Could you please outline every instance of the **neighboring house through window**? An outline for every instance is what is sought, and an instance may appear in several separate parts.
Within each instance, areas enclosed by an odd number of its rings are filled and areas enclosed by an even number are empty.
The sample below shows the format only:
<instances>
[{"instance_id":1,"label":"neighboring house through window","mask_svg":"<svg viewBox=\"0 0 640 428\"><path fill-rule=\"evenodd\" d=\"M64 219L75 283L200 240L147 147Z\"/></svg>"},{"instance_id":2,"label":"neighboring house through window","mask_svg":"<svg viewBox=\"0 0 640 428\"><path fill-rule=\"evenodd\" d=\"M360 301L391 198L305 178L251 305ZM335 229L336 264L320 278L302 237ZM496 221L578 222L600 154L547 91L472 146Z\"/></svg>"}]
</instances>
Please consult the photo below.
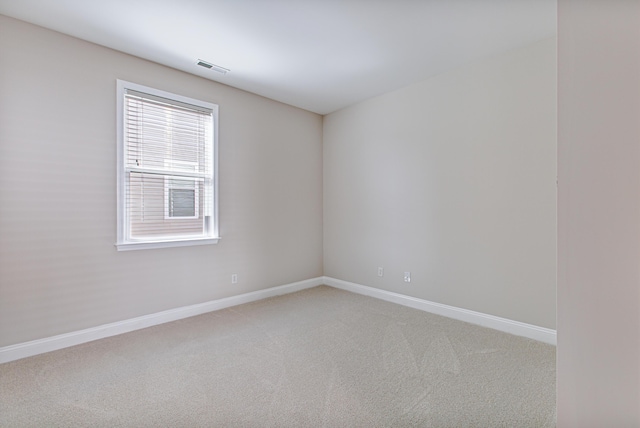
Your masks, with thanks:
<instances>
[{"instance_id":1,"label":"neighboring house through window","mask_svg":"<svg viewBox=\"0 0 640 428\"><path fill-rule=\"evenodd\" d=\"M123 250L217 243L218 238L217 211L217 105L118 80L118 250Z\"/></svg>"}]
</instances>

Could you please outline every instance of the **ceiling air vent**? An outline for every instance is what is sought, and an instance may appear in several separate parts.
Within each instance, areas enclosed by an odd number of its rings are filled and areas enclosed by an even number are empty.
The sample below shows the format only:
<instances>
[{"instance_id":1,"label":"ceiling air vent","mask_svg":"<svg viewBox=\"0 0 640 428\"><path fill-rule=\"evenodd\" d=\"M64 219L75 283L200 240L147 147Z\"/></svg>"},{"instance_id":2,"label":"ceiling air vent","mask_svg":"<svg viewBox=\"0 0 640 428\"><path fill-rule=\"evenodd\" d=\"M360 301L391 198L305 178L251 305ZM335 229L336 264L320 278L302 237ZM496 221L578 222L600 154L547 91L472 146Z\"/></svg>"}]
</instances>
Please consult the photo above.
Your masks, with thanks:
<instances>
[{"instance_id":1,"label":"ceiling air vent","mask_svg":"<svg viewBox=\"0 0 640 428\"><path fill-rule=\"evenodd\" d=\"M199 59L197 63L197 65L207 68L222 74L225 74L230 71L229 69L210 63Z\"/></svg>"}]
</instances>

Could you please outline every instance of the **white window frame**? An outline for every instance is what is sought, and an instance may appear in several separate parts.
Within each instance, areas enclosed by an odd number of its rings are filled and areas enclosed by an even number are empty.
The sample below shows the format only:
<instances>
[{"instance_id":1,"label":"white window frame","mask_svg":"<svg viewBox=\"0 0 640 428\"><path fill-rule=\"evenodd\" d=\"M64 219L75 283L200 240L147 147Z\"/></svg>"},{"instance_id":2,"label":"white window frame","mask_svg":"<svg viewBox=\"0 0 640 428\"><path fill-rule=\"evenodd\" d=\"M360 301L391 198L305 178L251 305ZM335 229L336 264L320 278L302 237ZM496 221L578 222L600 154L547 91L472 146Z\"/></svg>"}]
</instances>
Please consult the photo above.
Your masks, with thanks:
<instances>
[{"instance_id":1,"label":"white window frame","mask_svg":"<svg viewBox=\"0 0 640 428\"><path fill-rule=\"evenodd\" d=\"M215 244L219 241L218 206L218 105L184 96L117 79L117 199L117 237L116 248L120 251L200 245ZM124 104L125 94L130 90L211 110L213 119L212 146L213 167L212 188L212 213L207 235L202 237L176 237L153 239L131 239L129 231L129 221L126 209L126 174L125 161L126 153L124 129Z\"/></svg>"}]
</instances>

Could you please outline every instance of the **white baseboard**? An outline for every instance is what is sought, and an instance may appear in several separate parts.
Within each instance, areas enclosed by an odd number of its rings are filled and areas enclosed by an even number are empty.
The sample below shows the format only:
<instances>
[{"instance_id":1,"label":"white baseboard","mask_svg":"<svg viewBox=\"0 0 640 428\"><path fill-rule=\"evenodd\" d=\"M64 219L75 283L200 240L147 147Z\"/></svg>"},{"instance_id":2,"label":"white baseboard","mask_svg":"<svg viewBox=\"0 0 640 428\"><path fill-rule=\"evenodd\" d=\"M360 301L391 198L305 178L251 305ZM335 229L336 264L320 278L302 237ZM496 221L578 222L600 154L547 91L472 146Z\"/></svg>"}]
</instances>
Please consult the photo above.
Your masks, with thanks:
<instances>
[{"instance_id":1,"label":"white baseboard","mask_svg":"<svg viewBox=\"0 0 640 428\"><path fill-rule=\"evenodd\" d=\"M323 277L312 279L275 287L221 299L193 305L182 307L121 321L82 330L8 346L0 348L0 363L3 363L60 349L161 324L226 308L267 298L290 293L317 286L323 284Z\"/></svg>"},{"instance_id":2,"label":"white baseboard","mask_svg":"<svg viewBox=\"0 0 640 428\"><path fill-rule=\"evenodd\" d=\"M173 309L86 329L4 347L0 348L0 364L52 351L165 323L275 296L291 293L324 284L336 288L376 298L436 314L551 344L556 345L556 331L549 329L468 310L428 301L417 298L328 277L320 277L298 282L198 304Z\"/></svg>"},{"instance_id":3,"label":"white baseboard","mask_svg":"<svg viewBox=\"0 0 640 428\"><path fill-rule=\"evenodd\" d=\"M328 277L323 277L324 284L344 290L376 298L443 316L524 337L550 344L556 345L556 331L554 330L468 310L454 307L375 288Z\"/></svg>"}]
</instances>

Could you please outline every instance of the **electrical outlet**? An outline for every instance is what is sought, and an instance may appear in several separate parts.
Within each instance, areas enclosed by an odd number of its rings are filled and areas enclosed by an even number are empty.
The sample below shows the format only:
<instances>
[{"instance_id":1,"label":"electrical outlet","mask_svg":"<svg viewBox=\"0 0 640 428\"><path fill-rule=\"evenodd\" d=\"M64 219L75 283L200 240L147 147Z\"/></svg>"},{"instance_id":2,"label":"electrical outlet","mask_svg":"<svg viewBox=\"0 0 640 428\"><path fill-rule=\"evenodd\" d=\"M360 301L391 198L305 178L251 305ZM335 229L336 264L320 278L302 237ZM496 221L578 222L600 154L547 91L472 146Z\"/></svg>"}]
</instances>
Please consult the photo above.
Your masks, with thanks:
<instances>
[{"instance_id":1,"label":"electrical outlet","mask_svg":"<svg viewBox=\"0 0 640 428\"><path fill-rule=\"evenodd\" d=\"M233 284L237 284L238 280L238 275L236 274L232 274L231 277L231 283Z\"/></svg>"},{"instance_id":2,"label":"electrical outlet","mask_svg":"<svg viewBox=\"0 0 640 428\"><path fill-rule=\"evenodd\" d=\"M383 267L378 267L377 272L378 277L383 277L384 275L384 271Z\"/></svg>"},{"instance_id":3,"label":"electrical outlet","mask_svg":"<svg viewBox=\"0 0 640 428\"><path fill-rule=\"evenodd\" d=\"M411 273L407 271L408 272L404 272L404 282L408 282L407 283L411 282Z\"/></svg>"}]
</instances>

